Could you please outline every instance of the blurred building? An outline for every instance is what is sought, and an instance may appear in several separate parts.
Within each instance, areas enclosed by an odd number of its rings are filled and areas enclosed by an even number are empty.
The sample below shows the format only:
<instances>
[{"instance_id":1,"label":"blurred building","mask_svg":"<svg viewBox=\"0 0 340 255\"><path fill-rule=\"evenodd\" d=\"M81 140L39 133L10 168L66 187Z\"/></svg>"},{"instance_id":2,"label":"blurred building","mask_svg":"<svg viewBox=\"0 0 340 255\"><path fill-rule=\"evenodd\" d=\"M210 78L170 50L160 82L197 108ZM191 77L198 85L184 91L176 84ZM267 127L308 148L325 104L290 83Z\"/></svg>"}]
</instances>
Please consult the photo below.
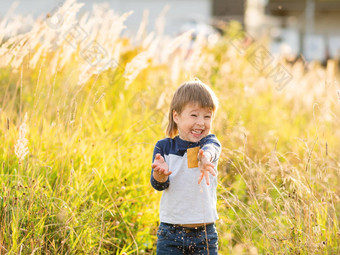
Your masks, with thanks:
<instances>
[{"instance_id":1,"label":"blurred building","mask_svg":"<svg viewBox=\"0 0 340 255\"><path fill-rule=\"evenodd\" d=\"M318 60L323 62L329 58L334 58L339 59L340 55L340 29L338 28L340 21L340 0L248 0L248 6L246 18L246 25L249 32L257 36L268 35L272 40L272 51L295 55L302 53L307 60ZM258 17L255 23L253 17Z\"/></svg>"},{"instance_id":2,"label":"blurred building","mask_svg":"<svg viewBox=\"0 0 340 255\"><path fill-rule=\"evenodd\" d=\"M213 18L216 19L220 19L228 21L229 20L236 20L243 24L244 22L244 16L246 8L246 1L244 0L212 0L211 3L212 7L212 11L211 13Z\"/></svg>"}]
</instances>

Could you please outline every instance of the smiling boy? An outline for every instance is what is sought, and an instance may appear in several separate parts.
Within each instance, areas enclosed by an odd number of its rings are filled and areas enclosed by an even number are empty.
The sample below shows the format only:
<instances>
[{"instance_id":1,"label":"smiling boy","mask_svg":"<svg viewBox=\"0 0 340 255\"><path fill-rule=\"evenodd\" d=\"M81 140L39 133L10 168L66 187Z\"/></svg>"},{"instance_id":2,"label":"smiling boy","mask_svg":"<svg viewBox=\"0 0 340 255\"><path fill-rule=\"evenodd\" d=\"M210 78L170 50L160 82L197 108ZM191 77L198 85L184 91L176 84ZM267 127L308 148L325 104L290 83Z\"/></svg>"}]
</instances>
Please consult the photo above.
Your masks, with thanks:
<instances>
[{"instance_id":1,"label":"smiling boy","mask_svg":"<svg viewBox=\"0 0 340 255\"><path fill-rule=\"evenodd\" d=\"M163 192L160 204L160 224L158 232L157 254L201 254L217 254L218 240L215 223L218 218L216 207L217 167L221 146L215 135L210 134L211 124L218 105L217 97L208 86L196 80L181 85L175 92L170 107L167 133L170 137L158 141L154 150L151 177L151 184L155 189ZM200 183L204 177L206 182Z\"/></svg>"}]
</instances>

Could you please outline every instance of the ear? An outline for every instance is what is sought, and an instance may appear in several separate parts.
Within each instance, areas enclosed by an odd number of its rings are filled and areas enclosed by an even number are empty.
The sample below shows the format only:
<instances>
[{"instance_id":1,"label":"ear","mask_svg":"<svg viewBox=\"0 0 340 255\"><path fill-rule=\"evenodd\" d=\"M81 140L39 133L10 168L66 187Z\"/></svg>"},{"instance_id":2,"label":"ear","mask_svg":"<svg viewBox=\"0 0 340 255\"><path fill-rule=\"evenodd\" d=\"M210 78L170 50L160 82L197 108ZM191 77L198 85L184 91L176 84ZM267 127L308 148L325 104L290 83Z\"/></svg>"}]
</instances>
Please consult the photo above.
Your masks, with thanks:
<instances>
[{"instance_id":1,"label":"ear","mask_svg":"<svg viewBox=\"0 0 340 255\"><path fill-rule=\"evenodd\" d=\"M179 114L174 110L173 111L173 119L176 124L177 124L179 118Z\"/></svg>"}]
</instances>

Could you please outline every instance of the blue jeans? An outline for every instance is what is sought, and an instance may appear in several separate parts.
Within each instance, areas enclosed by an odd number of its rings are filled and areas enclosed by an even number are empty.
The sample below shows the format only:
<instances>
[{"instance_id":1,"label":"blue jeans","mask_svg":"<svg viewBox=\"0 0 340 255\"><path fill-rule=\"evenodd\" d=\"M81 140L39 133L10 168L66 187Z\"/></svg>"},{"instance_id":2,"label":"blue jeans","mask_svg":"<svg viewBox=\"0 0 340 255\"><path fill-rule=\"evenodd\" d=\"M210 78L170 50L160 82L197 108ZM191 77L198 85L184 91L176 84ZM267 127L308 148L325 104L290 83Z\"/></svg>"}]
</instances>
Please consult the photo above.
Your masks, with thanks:
<instances>
[{"instance_id":1,"label":"blue jeans","mask_svg":"<svg viewBox=\"0 0 340 255\"><path fill-rule=\"evenodd\" d=\"M205 254L214 255L218 254L218 237L216 229L215 224L211 224L204 226L195 228L191 228L183 227L176 225L164 223L161 222L157 234L158 239L157 242L157 255L198 254Z\"/></svg>"}]
</instances>

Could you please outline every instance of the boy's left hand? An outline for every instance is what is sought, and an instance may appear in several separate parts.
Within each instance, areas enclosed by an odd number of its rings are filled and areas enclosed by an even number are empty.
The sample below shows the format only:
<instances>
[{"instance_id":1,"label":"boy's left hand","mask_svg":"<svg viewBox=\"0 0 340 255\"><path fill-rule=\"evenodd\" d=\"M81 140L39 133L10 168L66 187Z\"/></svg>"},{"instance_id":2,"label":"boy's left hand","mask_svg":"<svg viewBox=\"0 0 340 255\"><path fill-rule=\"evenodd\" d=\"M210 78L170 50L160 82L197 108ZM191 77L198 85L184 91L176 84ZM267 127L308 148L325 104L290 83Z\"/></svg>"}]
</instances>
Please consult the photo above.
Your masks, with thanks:
<instances>
[{"instance_id":1,"label":"boy's left hand","mask_svg":"<svg viewBox=\"0 0 340 255\"><path fill-rule=\"evenodd\" d=\"M209 185L210 184L208 171L209 172L214 176L216 176L216 174L214 168L215 167L213 163L210 162L210 157L206 155L210 153L204 154L204 150L200 149L198 154L199 166L201 173L199 177L198 184L200 184L203 178L204 177L205 177L207 185Z\"/></svg>"}]
</instances>

